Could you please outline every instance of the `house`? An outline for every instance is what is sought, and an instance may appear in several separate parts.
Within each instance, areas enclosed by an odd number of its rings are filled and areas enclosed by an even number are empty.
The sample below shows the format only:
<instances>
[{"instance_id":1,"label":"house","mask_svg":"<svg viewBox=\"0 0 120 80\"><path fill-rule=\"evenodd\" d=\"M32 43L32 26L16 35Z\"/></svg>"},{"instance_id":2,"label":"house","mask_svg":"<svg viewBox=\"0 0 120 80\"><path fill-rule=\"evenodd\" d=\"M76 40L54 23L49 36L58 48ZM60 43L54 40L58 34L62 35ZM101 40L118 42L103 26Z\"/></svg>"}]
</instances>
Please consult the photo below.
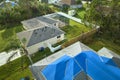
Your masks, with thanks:
<instances>
[{"instance_id":1,"label":"house","mask_svg":"<svg viewBox=\"0 0 120 80\"><path fill-rule=\"evenodd\" d=\"M43 16L39 16L41 17L38 17L26 20L21 22L22 23L24 28L27 30L41 27L41 28L45 26L54 26L58 27L59 23L60 22L53 19Z\"/></svg>"},{"instance_id":2,"label":"house","mask_svg":"<svg viewBox=\"0 0 120 80\"><path fill-rule=\"evenodd\" d=\"M81 8L82 7L82 3L80 2L75 1L77 0L61 0L60 3L65 4L69 6L71 6L69 7L74 9L75 8Z\"/></svg>"},{"instance_id":3,"label":"house","mask_svg":"<svg viewBox=\"0 0 120 80\"><path fill-rule=\"evenodd\" d=\"M61 0L38 0L42 3L44 3L51 4L59 2Z\"/></svg>"},{"instance_id":4,"label":"house","mask_svg":"<svg viewBox=\"0 0 120 80\"><path fill-rule=\"evenodd\" d=\"M24 44L27 49L29 54L32 54L36 52L42 47L44 47L44 48L48 47L47 43L51 44L52 45L63 40L64 40L64 32L58 28L57 28L54 26L45 26L41 28L40 27L33 29L32 29L18 33L17 34L18 37L20 41Z\"/></svg>"},{"instance_id":5,"label":"house","mask_svg":"<svg viewBox=\"0 0 120 80\"><path fill-rule=\"evenodd\" d=\"M64 32L58 28L66 25L64 24L66 23L59 21L61 20L57 20L49 16L56 14L54 13L52 14L50 14L34 18L22 21L21 23L22 23L25 30L25 31L18 33L17 34L18 37L23 44L24 44L27 49L30 55L31 54L32 54L36 52L42 47L44 47L45 48L50 46L54 44L63 40L64 40Z\"/></svg>"},{"instance_id":6,"label":"house","mask_svg":"<svg viewBox=\"0 0 120 80\"><path fill-rule=\"evenodd\" d=\"M9 4L13 7L18 4L14 1L6 0L4 3L4 1L0 3L0 7L3 7L7 4Z\"/></svg>"},{"instance_id":7,"label":"house","mask_svg":"<svg viewBox=\"0 0 120 80\"><path fill-rule=\"evenodd\" d=\"M111 58L106 57L98 55L97 52L93 51L93 50L82 43L80 42L76 42L76 43L71 45L66 48L62 49L61 51L57 52L56 53L45 58L33 64L30 68L36 80L119 80L120 78L120 68L118 68L118 66L115 61Z\"/></svg>"}]
</instances>

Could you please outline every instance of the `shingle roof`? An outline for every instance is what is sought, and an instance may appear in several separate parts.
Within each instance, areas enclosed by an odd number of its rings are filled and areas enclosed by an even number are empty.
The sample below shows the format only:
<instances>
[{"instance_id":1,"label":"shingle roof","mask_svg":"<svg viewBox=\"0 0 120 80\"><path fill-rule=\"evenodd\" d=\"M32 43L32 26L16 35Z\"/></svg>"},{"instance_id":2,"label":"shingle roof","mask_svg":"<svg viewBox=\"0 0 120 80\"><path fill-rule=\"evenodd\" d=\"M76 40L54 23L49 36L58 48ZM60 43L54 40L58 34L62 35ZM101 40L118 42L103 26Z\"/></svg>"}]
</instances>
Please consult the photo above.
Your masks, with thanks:
<instances>
[{"instance_id":1,"label":"shingle roof","mask_svg":"<svg viewBox=\"0 0 120 80\"><path fill-rule=\"evenodd\" d=\"M47 24L53 24L59 22L52 19L42 16L34 18L20 22L24 25L25 29L31 29L40 27L44 27L46 23Z\"/></svg>"},{"instance_id":2,"label":"shingle roof","mask_svg":"<svg viewBox=\"0 0 120 80\"><path fill-rule=\"evenodd\" d=\"M45 28L40 28L33 31L33 34L32 34L28 44L27 46L29 47L30 46L43 41L46 40L47 40L54 37L64 33L62 30L55 28L47 27L43 27Z\"/></svg>"},{"instance_id":3,"label":"shingle roof","mask_svg":"<svg viewBox=\"0 0 120 80\"><path fill-rule=\"evenodd\" d=\"M30 31L25 31L17 33L17 35L20 41L22 42L24 38L26 40L25 43L22 44L27 45L31 36L33 32L32 30L28 30Z\"/></svg>"},{"instance_id":4,"label":"shingle roof","mask_svg":"<svg viewBox=\"0 0 120 80\"><path fill-rule=\"evenodd\" d=\"M45 25L39 20L35 18L27 20L21 22L25 28L26 29L31 29L39 27L44 27Z\"/></svg>"},{"instance_id":5,"label":"shingle roof","mask_svg":"<svg viewBox=\"0 0 120 80\"><path fill-rule=\"evenodd\" d=\"M43 17L37 17L37 19L49 24L52 24L57 22L59 22L52 19L42 16Z\"/></svg>"},{"instance_id":6,"label":"shingle roof","mask_svg":"<svg viewBox=\"0 0 120 80\"><path fill-rule=\"evenodd\" d=\"M41 71L44 76L47 80L73 80L73 77L74 79L76 75L82 71L84 71L86 75L82 76L84 79L85 80L86 80L88 76L87 75L91 76L89 78L89 79L96 80L119 80L120 78L120 70L116 65L111 58L109 58L103 57L98 55L92 51L85 51L83 52L82 52L74 57L71 57L67 55L65 55L61 57L47 66ZM107 62L106 60L107 58Z\"/></svg>"},{"instance_id":7,"label":"shingle roof","mask_svg":"<svg viewBox=\"0 0 120 80\"><path fill-rule=\"evenodd\" d=\"M61 30L55 27L48 27L46 26L42 28L33 29L35 30L25 31L21 32L17 34L20 40L22 41L23 38L27 39L27 41L25 45L28 47L43 41L47 40L56 36L60 36L58 35L63 34L65 33Z\"/></svg>"}]
</instances>

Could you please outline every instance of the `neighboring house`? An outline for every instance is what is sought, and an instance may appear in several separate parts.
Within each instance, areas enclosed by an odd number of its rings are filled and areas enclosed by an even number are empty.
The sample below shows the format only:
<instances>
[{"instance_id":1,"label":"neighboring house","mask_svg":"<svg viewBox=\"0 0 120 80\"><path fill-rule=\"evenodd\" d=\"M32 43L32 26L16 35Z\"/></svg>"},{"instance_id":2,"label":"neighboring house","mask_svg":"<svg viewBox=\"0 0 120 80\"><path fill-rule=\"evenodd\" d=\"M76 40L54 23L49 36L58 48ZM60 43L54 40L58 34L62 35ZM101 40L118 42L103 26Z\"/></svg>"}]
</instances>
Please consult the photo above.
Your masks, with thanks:
<instances>
[{"instance_id":1,"label":"neighboring house","mask_svg":"<svg viewBox=\"0 0 120 80\"><path fill-rule=\"evenodd\" d=\"M82 3L77 3L77 1L75 0L61 0L60 3L65 4L70 6L70 8L81 8L82 7Z\"/></svg>"},{"instance_id":2,"label":"neighboring house","mask_svg":"<svg viewBox=\"0 0 120 80\"><path fill-rule=\"evenodd\" d=\"M59 20L57 20L51 17L47 17L50 15L54 15L54 13L52 14L50 14L34 18L22 21L21 23L22 23L25 30L25 31L18 33L17 34L17 35L20 40L25 46L28 50L29 54L32 54L36 52L42 47L46 48L47 46L48 48L48 42L51 46L52 45L63 40L64 40L64 33L63 31L59 29L59 27L64 26L65 26L65 23L64 23Z\"/></svg>"},{"instance_id":3,"label":"neighboring house","mask_svg":"<svg viewBox=\"0 0 120 80\"><path fill-rule=\"evenodd\" d=\"M59 2L61 0L38 0L42 3L44 3L51 4Z\"/></svg>"},{"instance_id":4,"label":"neighboring house","mask_svg":"<svg viewBox=\"0 0 120 80\"><path fill-rule=\"evenodd\" d=\"M44 47L44 48L48 47L47 43L50 43L52 45L63 40L64 40L64 32L58 28L57 28L54 26L45 26L41 28L38 28L40 27L33 29L29 30L18 33L17 34L17 35L20 40L26 47L30 55L31 54L32 54L36 52L42 47Z\"/></svg>"},{"instance_id":5,"label":"neighboring house","mask_svg":"<svg viewBox=\"0 0 120 80\"><path fill-rule=\"evenodd\" d=\"M16 4L17 6L17 3L13 1L7 0L4 2L4 1L0 3L0 7L4 7L6 4L10 4L13 8Z\"/></svg>"},{"instance_id":6,"label":"neighboring house","mask_svg":"<svg viewBox=\"0 0 120 80\"><path fill-rule=\"evenodd\" d=\"M44 16L47 17L51 19L53 19L57 21L58 21L58 27L63 27L67 25L69 25L69 23L70 19L67 17L61 14L58 14L63 12L61 12L58 12L56 13L49 14Z\"/></svg>"},{"instance_id":7,"label":"neighboring house","mask_svg":"<svg viewBox=\"0 0 120 80\"><path fill-rule=\"evenodd\" d=\"M59 23L60 22L53 19L50 19L50 18L43 16L39 16L41 17L38 17L27 20L20 22L24 25L23 26L26 30L31 29L37 28L41 27L41 28L45 26L54 26L58 27Z\"/></svg>"},{"instance_id":8,"label":"neighboring house","mask_svg":"<svg viewBox=\"0 0 120 80\"><path fill-rule=\"evenodd\" d=\"M109 58L104 56L100 56L94 51L85 45L79 42L76 42L76 43L72 45L67 47L60 51L41 60L33 64L30 68L36 80L119 80L120 78L120 69L116 63L113 59L114 58Z\"/></svg>"}]
</instances>

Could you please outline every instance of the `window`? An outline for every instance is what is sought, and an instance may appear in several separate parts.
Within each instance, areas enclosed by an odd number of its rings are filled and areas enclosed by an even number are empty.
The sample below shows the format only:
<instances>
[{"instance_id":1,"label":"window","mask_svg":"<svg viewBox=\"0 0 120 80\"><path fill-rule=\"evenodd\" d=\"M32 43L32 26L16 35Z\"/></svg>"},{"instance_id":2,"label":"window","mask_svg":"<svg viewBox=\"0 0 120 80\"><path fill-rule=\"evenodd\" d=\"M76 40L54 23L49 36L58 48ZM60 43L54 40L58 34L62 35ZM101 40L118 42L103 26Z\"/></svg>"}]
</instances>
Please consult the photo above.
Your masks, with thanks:
<instances>
[{"instance_id":1,"label":"window","mask_svg":"<svg viewBox=\"0 0 120 80\"><path fill-rule=\"evenodd\" d=\"M62 36L57 36L57 38L60 38Z\"/></svg>"}]
</instances>

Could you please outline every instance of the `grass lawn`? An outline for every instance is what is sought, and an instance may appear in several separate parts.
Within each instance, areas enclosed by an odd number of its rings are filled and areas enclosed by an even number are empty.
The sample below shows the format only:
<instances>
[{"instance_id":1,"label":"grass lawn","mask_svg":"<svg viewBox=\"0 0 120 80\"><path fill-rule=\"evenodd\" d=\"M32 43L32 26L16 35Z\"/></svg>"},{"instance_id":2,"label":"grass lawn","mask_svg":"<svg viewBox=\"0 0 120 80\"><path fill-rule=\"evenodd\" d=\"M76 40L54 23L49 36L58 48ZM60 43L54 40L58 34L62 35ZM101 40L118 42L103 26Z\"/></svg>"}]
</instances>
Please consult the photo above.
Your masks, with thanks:
<instances>
[{"instance_id":1,"label":"grass lawn","mask_svg":"<svg viewBox=\"0 0 120 80\"><path fill-rule=\"evenodd\" d=\"M11 47L12 49L12 45L13 47L16 43L15 39L16 41L16 33L22 31L23 29L24 28L20 25L18 26L13 27L9 28L5 28L7 29L0 30L0 52L1 52L5 50L9 50Z\"/></svg>"},{"instance_id":2,"label":"grass lawn","mask_svg":"<svg viewBox=\"0 0 120 80\"><path fill-rule=\"evenodd\" d=\"M90 27L86 27L85 25L78 23L72 20L71 19L69 23L71 23L67 26L61 28L62 30L66 32L66 37L68 40L75 37L79 36L81 33L89 31L91 28Z\"/></svg>"},{"instance_id":3,"label":"grass lawn","mask_svg":"<svg viewBox=\"0 0 120 80\"><path fill-rule=\"evenodd\" d=\"M27 76L31 77L30 78L30 79L34 79L33 78L32 74L28 67L30 64L30 63L29 59L25 56L22 57L17 59L11 62L0 67L0 80L21 80L19 79ZM31 58L32 58L33 62L34 63L46 57L47 56L51 55L52 54L48 48L47 47L44 51L35 53Z\"/></svg>"},{"instance_id":4,"label":"grass lawn","mask_svg":"<svg viewBox=\"0 0 120 80\"><path fill-rule=\"evenodd\" d=\"M25 69L26 70L16 72L9 77L5 79L8 80L20 80L20 79L25 77L28 76L30 77L30 80L33 80L33 77L31 72L29 68Z\"/></svg>"},{"instance_id":5,"label":"grass lawn","mask_svg":"<svg viewBox=\"0 0 120 80\"><path fill-rule=\"evenodd\" d=\"M102 47L105 47L120 55L120 45L113 43L111 40L102 38L103 39L101 39L97 37L98 38L93 38L94 40L85 45L89 45L88 46L96 51L100 50Z\"/></svg>"}]
</instances>

